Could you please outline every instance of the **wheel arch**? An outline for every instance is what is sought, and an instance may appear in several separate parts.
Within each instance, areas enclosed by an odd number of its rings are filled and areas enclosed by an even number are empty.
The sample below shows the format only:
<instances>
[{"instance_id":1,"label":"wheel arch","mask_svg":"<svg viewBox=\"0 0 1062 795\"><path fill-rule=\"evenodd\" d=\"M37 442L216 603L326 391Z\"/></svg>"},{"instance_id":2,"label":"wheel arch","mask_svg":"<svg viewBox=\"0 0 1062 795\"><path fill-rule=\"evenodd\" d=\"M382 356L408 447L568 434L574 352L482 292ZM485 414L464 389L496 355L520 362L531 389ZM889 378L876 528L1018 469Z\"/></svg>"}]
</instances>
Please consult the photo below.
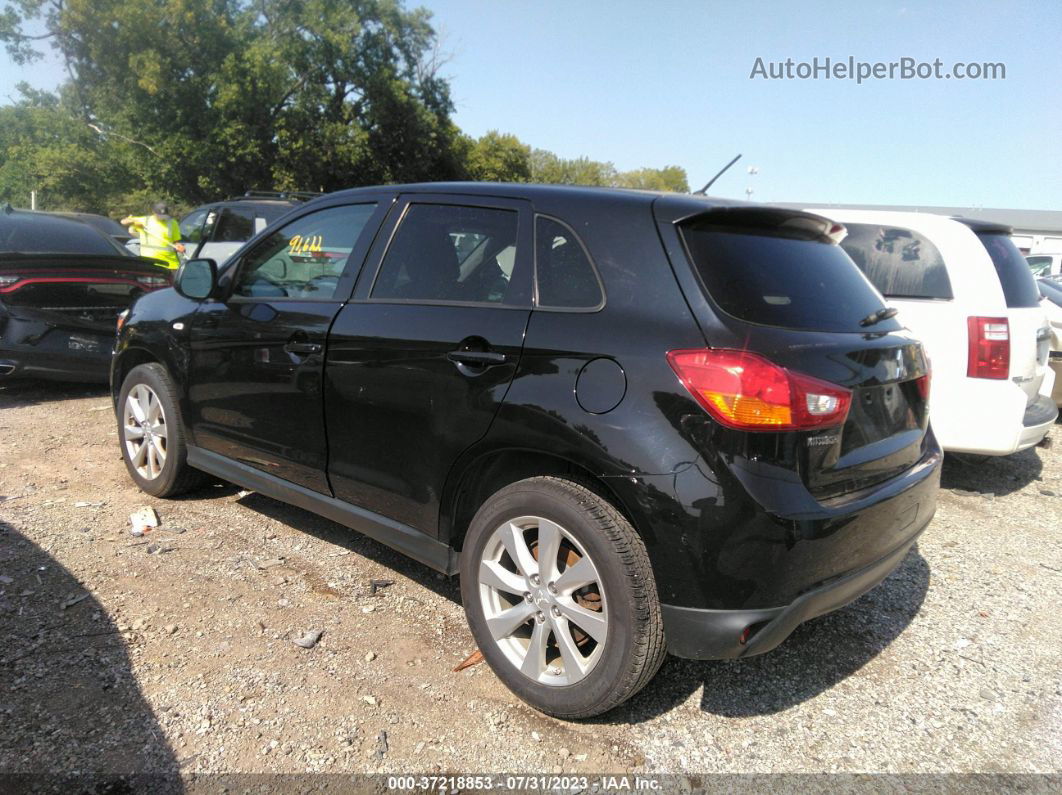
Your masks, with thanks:
<instances>
[{"instance_id":1,"label":"wheel arch","mask_svg":"<svg viewBox=\"0 0 1062 795\"><path fill-rule=\"evenodd\" d=\"M561 477L580 484L611 503L644 538L648 528L636 509L632 510L630 500L624 498L614 486L615 479L600 477L584 464L556 454L539 450L516 447L503 447L480 453L455 466L447 482L443 498L440 502L440 520L441 540L448 543L456 552L461 550L468 527L477 510L492 495L509 484L532 477L545 476Z\"/></svg>"}]
</instances>

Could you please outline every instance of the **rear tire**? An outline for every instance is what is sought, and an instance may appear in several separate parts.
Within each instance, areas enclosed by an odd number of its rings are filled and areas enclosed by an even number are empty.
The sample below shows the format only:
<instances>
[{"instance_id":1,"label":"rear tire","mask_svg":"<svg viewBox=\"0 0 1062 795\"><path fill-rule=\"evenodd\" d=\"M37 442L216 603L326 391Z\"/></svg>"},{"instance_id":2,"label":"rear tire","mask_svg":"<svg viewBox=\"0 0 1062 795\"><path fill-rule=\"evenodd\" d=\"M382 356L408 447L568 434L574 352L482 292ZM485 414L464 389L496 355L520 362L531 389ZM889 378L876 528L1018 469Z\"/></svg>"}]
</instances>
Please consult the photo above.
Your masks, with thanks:
<instances>
[{"instance_id":1,"label":"rear tire","mask_svg":"<svg viewBox=\"0 0 1062 795\"><path fill-rule=\"evenodd\" d=\"M134 367L126 377L120 390L117 410L119 436L124 461L130 475L139 488L150 495L163 498L175 496L206 484L207 475L187 465L187 449L184 430L173 381L164 367L156 362Z\"/></svg>"},{"instance_id":2,"label":"rear tire","mask_svg":"<svg viewBox=\"0 0 1062 795\"><path fill-rule=\"evenodd\" d=\"M583 486L555 477L535 477L506 486L486 501L471 522L462 553L461 588L466 615L476 643L496 675L516 695L540 711L564 719L588 718L608 711L632 697L650 681L664 660L666 647L654 576L643 541L630 524L609 502Z\"/></svg>"}]
</instances>

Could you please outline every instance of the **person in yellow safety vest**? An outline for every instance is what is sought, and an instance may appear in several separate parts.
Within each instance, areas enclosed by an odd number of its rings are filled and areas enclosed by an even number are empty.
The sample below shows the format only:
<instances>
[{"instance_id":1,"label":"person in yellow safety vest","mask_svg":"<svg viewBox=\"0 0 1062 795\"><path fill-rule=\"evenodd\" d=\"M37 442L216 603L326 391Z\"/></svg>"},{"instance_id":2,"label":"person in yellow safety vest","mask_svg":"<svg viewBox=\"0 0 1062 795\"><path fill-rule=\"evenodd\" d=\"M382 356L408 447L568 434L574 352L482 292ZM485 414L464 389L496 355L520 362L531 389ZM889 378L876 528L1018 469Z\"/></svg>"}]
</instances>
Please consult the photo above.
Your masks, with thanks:
<instances>
[{"instance_id":1,"label":"person in yellow safety vest","mask_svg":"<svg viewBox=\"0 0 1062 795\"><path fill-rule=\"evenodd\" d=\"M178 222L171 217L168 205L164 202L158 202L153 205L153 214L146 216L128 216L119 221L125 226L129 226L139 234L141 256L158 260L171 269L177 269L180 264L178 253L184 253L185 247L180 241L181 235Z\"/></svg>"}]
</instances>

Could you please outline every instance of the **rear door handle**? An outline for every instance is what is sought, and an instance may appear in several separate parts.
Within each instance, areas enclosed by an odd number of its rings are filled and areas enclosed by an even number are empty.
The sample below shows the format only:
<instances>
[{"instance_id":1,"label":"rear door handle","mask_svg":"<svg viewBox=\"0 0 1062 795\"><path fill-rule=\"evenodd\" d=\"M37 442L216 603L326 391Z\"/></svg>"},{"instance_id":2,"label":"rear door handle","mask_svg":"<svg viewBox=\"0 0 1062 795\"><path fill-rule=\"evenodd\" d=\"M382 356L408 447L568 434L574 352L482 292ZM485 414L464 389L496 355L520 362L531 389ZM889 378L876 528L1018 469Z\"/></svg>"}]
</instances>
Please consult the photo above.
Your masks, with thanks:
<instances>
[{"instance_id":1,"label":"rear door handle","mask_svg":"<svg viewBox=\"0 0 1062 795\"><path fill-rule=\"evenodd\" d=\"M284 347L285 351L292 354L305 355L319 354L323 349L323 345L314 343L290 341Z\"/></svg>"},{"instance_id":2,"label":"rear door handle","mask_svg":"<svg viewBox=\"0 0 1062 795\"><path fill-rule=\"evenodd\" d=\"M456 363L477 367L488 367L503 364L508 360L506 354L490 351L475 351L457 350L451 352L447 355L450 360Z\"/></svg>"}]
</instances>

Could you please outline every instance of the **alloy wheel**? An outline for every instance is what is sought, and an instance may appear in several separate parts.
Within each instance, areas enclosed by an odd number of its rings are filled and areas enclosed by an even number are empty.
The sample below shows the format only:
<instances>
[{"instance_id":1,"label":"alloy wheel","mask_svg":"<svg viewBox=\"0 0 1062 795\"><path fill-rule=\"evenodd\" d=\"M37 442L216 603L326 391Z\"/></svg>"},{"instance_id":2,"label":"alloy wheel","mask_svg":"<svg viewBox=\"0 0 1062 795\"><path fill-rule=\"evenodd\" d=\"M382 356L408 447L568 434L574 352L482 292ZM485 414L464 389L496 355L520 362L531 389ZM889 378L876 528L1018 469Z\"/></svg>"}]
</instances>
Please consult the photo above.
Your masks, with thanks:
<instances>
[{"instance_id":1,"label":"alloy wheel","mask_svg":"<svg viewBox=\"0 0 1062 795\"><path fill-rule=\"evenodd\" d=\"M157 394L146 384L140 383L133 387L127 396L123 410L123 439L129 461L141 477L152 481L160 475L166 461L168 432L164 410Z\"/></svg>"},{"instance_id":2,"label":"alloy wheel","mask_svg":"<svg viewBox=\"0 0 1062 795\"><path fill-rule=\"evenodd\" d=\"M556 686L572 685L586 677L602 657L608 632L607 600L598 570L587 552L569 532L556 523L541 517L524 516L505 523L495 529L485 545L478 569L479 595L489 633L506 658L524 675L541 684Z\"/></svg>"}]
</instances>

